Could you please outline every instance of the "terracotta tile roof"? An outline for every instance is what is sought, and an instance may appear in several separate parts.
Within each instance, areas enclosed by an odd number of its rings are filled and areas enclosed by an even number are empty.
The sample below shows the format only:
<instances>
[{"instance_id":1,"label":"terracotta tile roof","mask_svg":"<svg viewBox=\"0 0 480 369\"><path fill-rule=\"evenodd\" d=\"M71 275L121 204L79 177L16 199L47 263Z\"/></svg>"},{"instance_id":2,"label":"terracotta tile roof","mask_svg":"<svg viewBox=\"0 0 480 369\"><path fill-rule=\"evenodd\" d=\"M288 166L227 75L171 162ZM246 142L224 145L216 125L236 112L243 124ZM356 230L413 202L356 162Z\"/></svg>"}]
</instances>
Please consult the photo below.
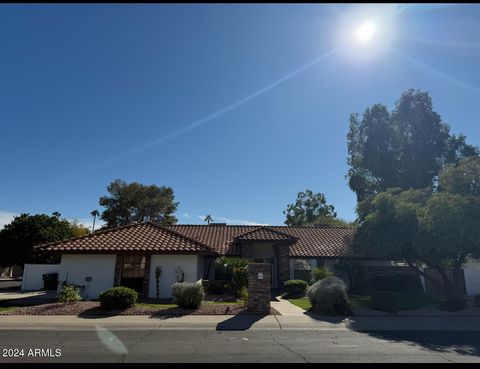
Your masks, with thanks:
<instances>
[{"instance_id":1,"label":"terracotta tile roof","mask_svg":"<svg viewBox=\"0 0 480 369\"><path fill-rule=\"evenodd\" d=\"M134 224L114 229L96 232L87 236L41 245L35 247L35 251L58 252L64 251L73 252L130 252L143 251L160 253L169 252L181 252L185 253L190 252L197 253L201 252L214 253L212 249L198 241L193 240L171 229L167 229L151 222Z\"/></svg>"},{"instance_id":2,"label":"terracotta tile roof","mask_svg":"<svg viewBox=\"0 0 480 369\"><path fill-rule=\"evenodd\" d=\"M297 238L289 234L282 232L276 230L266 226L263 226L258 228L244 233L236 236L233 238L238 241L250 240L273 241L291 241L293 242L297 240Z\"/></svg>"},{"instance_id":3,"label":"terracotta tile roof","mask_svg":"<svg viewBox=\"0 0 480 369\"><path fill-rule=\"evenodd\" d=\"M359 256L353 254L350 248L350 240L354 233L354 229L350 227L300 227L278 226L269 226L266 228L298 238L298 240L290 246L290 256L295 257L320 257ZM244 235L249 232L253 232L267 227L263 226L217 225L172 225L167 227L210 246L216 250L219 254L226 255L234 254L236 250L233 241L235 237Z\"/></svg>"},{"instance_id":4,"label":"terracotta tile roof","mask_svg":"<svg viewBox=\"0 0 480 369\"><path fill-rule=\"evenodd\" d=\"M130 252L141 251L161 253L171 252L198 253L203 252L222 255L233 255L239 250L235 246L236 241L252 240L273 241L291 241L290 252L290 257L334 257L357 256L350 250L349 243L354 232L354 228L344 227L304 227L270 226L214 225L182 225L160 226L154 223L148 222L93 233L87 236L37 246L36 251L59 252Z\"/></svg>"}]
</instances>

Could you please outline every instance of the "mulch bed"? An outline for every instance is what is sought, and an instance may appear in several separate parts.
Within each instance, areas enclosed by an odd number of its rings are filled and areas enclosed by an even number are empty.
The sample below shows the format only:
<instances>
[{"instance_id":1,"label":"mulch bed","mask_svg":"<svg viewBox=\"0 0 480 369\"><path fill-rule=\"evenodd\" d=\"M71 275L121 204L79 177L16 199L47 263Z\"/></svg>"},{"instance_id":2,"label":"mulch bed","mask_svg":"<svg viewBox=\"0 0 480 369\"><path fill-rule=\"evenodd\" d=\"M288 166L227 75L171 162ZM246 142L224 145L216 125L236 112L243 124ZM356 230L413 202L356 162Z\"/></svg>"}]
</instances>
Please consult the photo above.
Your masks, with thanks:
<instances>
[{"instance_id":1,"label":"mulch bed","mask_svg":"<svg viewBox=\"0 0 480 369\"><path fill-rule=\"evenodd\" d=\"M247 312L245 307L241 305L225 304L205 304L197 309L186 309L178 307L167 308L149 307L138 306L123 310L107 311L100 309L100 302L90 301L79 301L81 302L61 303L54 303L23 307L1 313L1 315L74 315L82 317L95 316L139 315L234 315ZM272 308L271 314L279 315L278 311Z\"/></svg>"}]
</instances>

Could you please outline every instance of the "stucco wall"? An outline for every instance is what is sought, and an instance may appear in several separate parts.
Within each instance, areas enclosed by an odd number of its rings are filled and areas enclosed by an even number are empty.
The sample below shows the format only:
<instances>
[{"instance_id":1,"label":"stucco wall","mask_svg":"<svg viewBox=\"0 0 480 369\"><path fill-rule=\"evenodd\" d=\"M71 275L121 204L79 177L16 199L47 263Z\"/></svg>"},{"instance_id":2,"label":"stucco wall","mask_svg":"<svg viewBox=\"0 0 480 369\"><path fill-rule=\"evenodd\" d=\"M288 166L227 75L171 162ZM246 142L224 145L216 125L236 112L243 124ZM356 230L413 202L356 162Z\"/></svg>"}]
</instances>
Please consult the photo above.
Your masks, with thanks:
<instances>
[{"instance_id":1,"label":"stucco wall","mask_svg":"<svg viewBox=\"0 0 480 369\"><path fill-rule=\"evenodd\" d=\"M43 274L50 273L59 273L60 269L60 264L25 264L24 267L22 282L21 290L30 291L37 290L41 290L43 287Z\"/></svg>"},{"instance_id":2,"label":"stucco wall","mask_svg":"<svg viewBox=\"0 0 480 369\"><path fill-rule=\"evenodd\" d=\"M171 298L171 285L176 282L175 270L177 266L181 266L185 274L184 282L196 282L202 279L203 267L203 262L198 261L199 256L195 255L152 255L151 260L149 291L149 297L156 298L156 288L155 267L160 266L162 270L160 281L160 298Z\"/></svg>"},{"instance_id":3,"label":"stucco wall","mask_svg":"<svg viewBox=\"0 0 480 369\"><path fill-rule=\"evenodd\" d=\"M467 295L473 295L480 294L480 260L470 260L464 267L464 271L466 290Z\"/></svg>"},{"instance_id":4,"label":"stucco wall","mask_svg":"<svg viewBox=\"0 0 480 369\"><path fill-rule=\"evenodd\" d=\"M99 294L113 286L116 255L106 254L64 254L61 259L59 281L63 281L67 278L67 283L86 286L81 292L83 299L93 299L98 298ZM91 281L86 281L86 277L91 277Z\"/></svg>"}]
</instances>

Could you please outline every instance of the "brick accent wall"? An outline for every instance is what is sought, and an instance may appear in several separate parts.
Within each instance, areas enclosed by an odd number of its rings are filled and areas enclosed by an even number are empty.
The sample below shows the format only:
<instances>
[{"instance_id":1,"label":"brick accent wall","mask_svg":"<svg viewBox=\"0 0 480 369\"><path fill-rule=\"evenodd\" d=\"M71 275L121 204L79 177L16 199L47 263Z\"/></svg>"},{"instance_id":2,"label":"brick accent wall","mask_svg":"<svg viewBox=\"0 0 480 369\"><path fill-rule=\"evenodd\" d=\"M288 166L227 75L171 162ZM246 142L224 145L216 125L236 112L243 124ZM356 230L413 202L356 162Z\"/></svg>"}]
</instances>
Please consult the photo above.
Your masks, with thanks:
<instances>
[{"instance_id":1,"label":"brick accent wall","mask_svg":"<svg viewBox=\"0 0 480 369\"><path fill-rule=\"evenodd\" d=\"M248 266L248 291L247 310L252 312L266 314L270 314L271 286L271 265L268 263L250 263ZM258 279L258 273L263 273L263 279Z\"/></svg>"},{"instance_id":2,"label":"brick accent wall","mask_svg":"<svg viewBox=\"0 0 480 369\"><path fill-rule=\"evenodd\" d=\"M114 275L114 285L115 287L120 286L121 282L121 273L122 269L123 257L122 255L116 255L116 261Z\"/></svg>"},{"instance_id":3,"label":"brick accent wall","mask_svg":"<svg viewBox=\"0 0 480 369\"><path fill-rule=\"evenodd\" d=\"M150 272L150 267L151 255L146 255L145 258L145 266L143 284L143 289L142 296L147 299L149 292Z\"/></svg>"},{"instance_id":4,"label":"brick accent wall","mask_svg":"<svg viewBox=\"0 0 480 369\"><path fill-rule=\"evenodd\" d=\"M290 279L290 275L289 250L290 244L283 244L274 246L274 251L277 258L278 267L277 269L278 277L277 275L278 285L279 290L284 288L284 282Z\"/></svg>"}]
</instances>

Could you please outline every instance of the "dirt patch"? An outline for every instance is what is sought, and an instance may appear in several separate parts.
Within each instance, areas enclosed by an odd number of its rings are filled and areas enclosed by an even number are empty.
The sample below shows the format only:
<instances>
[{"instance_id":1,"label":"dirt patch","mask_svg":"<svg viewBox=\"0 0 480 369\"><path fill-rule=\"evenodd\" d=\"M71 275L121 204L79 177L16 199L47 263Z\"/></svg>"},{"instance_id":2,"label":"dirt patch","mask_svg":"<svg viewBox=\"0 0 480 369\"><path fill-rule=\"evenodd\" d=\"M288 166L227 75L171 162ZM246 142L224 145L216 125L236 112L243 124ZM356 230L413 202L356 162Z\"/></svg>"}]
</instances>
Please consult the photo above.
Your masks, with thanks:
<instances>
[{"instance_id":1,"label":"dirt patch","mask_svg":"<svg viewBox=\"0 0 480 369\"><path fill-rule=\"evenodd\" d=\"M84 317L93 316L141 315L235 315L246 312L246 308L242 305L228 304L203 304L199 309L186 309L178 307L150 307L138 306L123 310L107 311L100 309L100 302L90 301L79 301L81 302L63 303L53 303L19 308L11 311L0 313L2 315L72 315ZM280 315L274 308L270 314Z\"/></svg>"}]
</instances>

